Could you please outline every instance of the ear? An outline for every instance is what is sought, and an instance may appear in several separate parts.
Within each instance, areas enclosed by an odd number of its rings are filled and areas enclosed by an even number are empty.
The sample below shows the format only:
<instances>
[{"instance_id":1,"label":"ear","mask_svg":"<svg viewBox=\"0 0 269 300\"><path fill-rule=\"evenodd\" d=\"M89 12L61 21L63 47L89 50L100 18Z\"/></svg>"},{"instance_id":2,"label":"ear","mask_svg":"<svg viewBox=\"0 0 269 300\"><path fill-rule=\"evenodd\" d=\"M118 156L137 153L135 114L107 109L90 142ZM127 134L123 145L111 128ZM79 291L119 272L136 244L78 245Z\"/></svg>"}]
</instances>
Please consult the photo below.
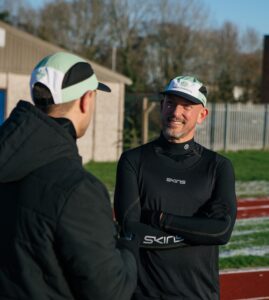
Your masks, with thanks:
<instances>
[{"instance_id":1,"label":"ear","mask_svg":"<svg viewBox=\"0 0 269 300\"><path fill-rule=\"evenodd\" d=\"M201 124L206 118L208 114L208 109L204 107L200 110L197 120L197 124Z\"/></svg>"},{"instance_id":2,"label":"ear","mask_svg":"<svg viewBox=\"0 0 269 300\"><path fill-rule=\"evenodd\" d=\"M82 113L87 113L87 110L88 112L90 106L89 103L91 100L92 102L93 92L94 91L87 91L80 99L80 109Z\"/></svg>"}]
</instances>

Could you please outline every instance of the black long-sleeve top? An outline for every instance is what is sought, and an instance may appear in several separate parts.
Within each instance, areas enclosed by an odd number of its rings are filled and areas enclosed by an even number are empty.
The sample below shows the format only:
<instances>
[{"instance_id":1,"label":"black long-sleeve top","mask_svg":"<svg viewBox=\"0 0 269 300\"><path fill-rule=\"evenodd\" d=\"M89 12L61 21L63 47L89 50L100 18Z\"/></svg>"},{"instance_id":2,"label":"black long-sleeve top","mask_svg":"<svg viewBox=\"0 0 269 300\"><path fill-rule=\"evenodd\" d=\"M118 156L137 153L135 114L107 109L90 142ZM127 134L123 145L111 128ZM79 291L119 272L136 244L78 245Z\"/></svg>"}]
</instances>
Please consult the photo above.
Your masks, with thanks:
<instances>
[{"instance_id":1,"label":"black long-sleeve top","mask_svg":"<svg viewBox=\"0 0 269 300\"><path fill-rule=\"evenodd\" d=\"M118 164L114 206L116 217L122 227L139 222L152 223L152 217L145 222L145 216L154 211L159 219L160 212L164 212L160 222L155 222L154 229L159 228L160 234L153 244L160 244L160 246L152 249L142 248L140 252L139 281L136 294L161 299L219 299L218 268L218 245L227 243L230 237L236 217L236 207L235 182L233 168L229 160L218 154L203 147L192 140L185 143L177 144L168 143L162 135L157 140L123 153ZM151 231L152 227L148 226L150 232L145 232L144 247L148 245L155 239ZM166 247L167 236L174 242L173 247ZM160 238L163 233L166 237Z\"/></svg>"}]
</instances>

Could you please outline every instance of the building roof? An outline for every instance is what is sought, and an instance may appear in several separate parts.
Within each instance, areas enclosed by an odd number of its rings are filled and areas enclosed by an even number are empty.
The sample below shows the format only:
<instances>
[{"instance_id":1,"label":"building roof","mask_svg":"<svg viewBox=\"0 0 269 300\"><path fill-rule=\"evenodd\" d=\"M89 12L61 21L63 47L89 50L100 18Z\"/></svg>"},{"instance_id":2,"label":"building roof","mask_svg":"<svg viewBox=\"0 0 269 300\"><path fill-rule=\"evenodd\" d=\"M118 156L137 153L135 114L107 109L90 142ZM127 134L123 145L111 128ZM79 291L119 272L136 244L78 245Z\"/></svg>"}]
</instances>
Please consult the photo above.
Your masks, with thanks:
<instances>
[{"instance_id":1,"label":"building roof","mask_svg":"<svg viewBox=\"0 0 269 300\"><path fill-rule=\"evenodd\" d=\"M16 28L0 21L0 67L0 72L9 72L23 74L29 74L39 60L48 55L58 51L68 51L64 49L43 40ZM132 84L132 80L125 76L100 65L89 60L99 80L109 82L119 82L128 85ZM2 43L5 46L1 46Z\"/></svg>"}]
</instances>

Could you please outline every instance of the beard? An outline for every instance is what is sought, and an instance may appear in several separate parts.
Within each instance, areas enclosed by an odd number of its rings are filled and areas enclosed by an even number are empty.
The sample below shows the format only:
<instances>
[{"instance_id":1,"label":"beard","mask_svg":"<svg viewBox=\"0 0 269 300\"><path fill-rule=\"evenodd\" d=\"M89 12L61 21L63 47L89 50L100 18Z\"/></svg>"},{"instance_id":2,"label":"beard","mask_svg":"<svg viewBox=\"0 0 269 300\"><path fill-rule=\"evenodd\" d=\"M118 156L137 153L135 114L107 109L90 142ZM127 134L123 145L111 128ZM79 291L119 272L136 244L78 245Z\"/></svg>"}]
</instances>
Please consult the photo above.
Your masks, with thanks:
<instances>
[{"instance_id":1,"label":"beard","mask_svg":"<svg viewBox=\"0 0 269 300\"><path fill-rule=\"evenodd\" d=\"M181 130L175 127L175 128L169 126L169 124L172 120L175 121L180 122L184 125L185 121L181 119L176 119L171 117L167 117L162 119L162 131L167 140L177 140L185 136L186 132L185 133L184 129Z\"/></svg>"},{"instance_id":2,"label":"beard","mask_svg":"<svg viewBox=\"0 0 269 300\"><path fill-rule=\"evenodd\" d=\"M195 126L195 124L186 124L186 120L179 118L167 117L162 119L162 132L164 136L168 141L175 142L181 142L181 140L188 136L192 132L194 132ZM181 123L181 126L172 126L174 125L170 123L173 122L177 122ZM190 137L191 138L194 136Z\"/></svg>"},{"instance_id":3,"label":"beard","mask_svg":"<svg viewBox=\"0 0 269 300\"><path fill-rule=\"evenodd\" d=\"M172 139L179 139L183 137L184 137L185 133L184 131L178 132L180 131L176 131L176 130L166 126L167 127L163 127L163 131L162 129L163 134L168 140L170 139L174 140Z\"/></svg>"}]
</instances>

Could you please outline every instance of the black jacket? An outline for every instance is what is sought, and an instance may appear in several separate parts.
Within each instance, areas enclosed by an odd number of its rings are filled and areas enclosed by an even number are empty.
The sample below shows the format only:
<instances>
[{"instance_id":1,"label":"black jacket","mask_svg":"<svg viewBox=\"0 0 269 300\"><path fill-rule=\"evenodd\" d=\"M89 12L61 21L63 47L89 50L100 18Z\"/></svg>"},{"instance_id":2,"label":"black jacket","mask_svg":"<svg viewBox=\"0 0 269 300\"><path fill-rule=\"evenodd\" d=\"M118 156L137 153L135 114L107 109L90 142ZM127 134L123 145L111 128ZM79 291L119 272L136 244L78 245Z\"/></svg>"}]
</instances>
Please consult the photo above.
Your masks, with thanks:
<instances>
[{"instance_id":1,"label":"black jacket","mask_svg":"<svg viewBox=\"0 0 269 300\"><path fill-rule=\"evenodd\" d=\"M117 250L112 215L108 193L102 184L95 177L84 170L77 148L75 140L64 127L51 118L44 114L28 102L20 101L8 119L0 128L0 299L38 300L89 299L129 299L136 285L136 264L134 256L127 250Z\"/></svg>"}]
</instances>

